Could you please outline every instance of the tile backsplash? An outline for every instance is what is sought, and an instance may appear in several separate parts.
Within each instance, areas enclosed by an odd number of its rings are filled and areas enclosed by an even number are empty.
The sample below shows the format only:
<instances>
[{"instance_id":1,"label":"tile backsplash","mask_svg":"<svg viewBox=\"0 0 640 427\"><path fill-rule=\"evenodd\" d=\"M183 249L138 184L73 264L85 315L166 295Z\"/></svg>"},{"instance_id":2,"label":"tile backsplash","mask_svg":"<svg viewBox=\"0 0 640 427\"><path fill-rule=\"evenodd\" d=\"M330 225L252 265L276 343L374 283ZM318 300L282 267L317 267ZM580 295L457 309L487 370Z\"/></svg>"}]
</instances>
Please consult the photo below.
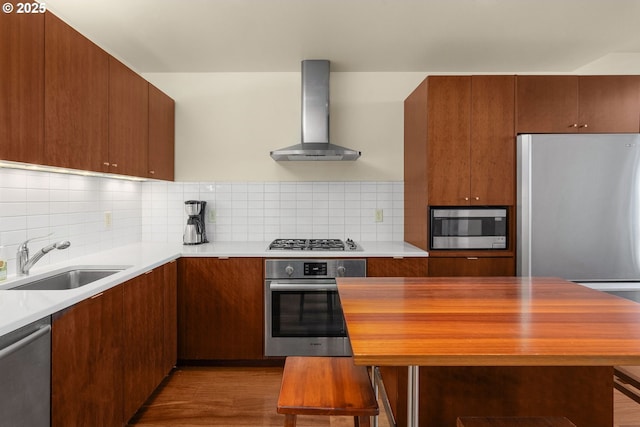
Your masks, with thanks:
<instances>
[{"instance_id":1,"label":"tile backsplash","mask_svg":"<svg viewBox=\"0 0 640 427\"><path fill-rule=\"evenodd\" d=\"M18 247L24 240L54 234L29 244L31 254L50 243L68 239L72 244L67 250L53 250L41 260L38 265L57 262L141 240L142 224L141 213L142 183L116 179L14 169L0 169L0 245L4 246L9 263L9 274L15 274L15 256ZM111 214L110 225L105 221L106 212Z\"/></svg>"},{"instance_id":2,"label":"tile backsplash","mask_svg":"<svg viewBox=\"0 0 640 427\"><path fill-rule=\"evenodd\" d=\"M15 255L18 245L27 239L54 234L29 245L32 253L47 244L62 240L71 240L70 249L51 251L38 265L44 265L138 241L181 242L186 218L184 200L207 200L207 233L210 241L269 241L275 238L351 238L357 241L403 241L403 182L393 182L138 182L109 178L0 168L0 245L4 246L9 262L9 274L15 274Z\"/></svg>"},{"instance_id":3,"label":"tile backsplash","mask_svg":"<svg viewBox=\"0 0 640 427\"><path fill-rule=\"evenodd\" d=\"M186 216L184 209L184 200L203 200L207 202L206 223L207 236L210 241L268 241L278 238L351 238L358 241L403 241L403 204L404 190L402 182L210 182L192 183L144 182L142 194L142 239L146 241L181 242ZM376 210L382 214L382 221L376 222Z\"/></svg>"}]
</instances>

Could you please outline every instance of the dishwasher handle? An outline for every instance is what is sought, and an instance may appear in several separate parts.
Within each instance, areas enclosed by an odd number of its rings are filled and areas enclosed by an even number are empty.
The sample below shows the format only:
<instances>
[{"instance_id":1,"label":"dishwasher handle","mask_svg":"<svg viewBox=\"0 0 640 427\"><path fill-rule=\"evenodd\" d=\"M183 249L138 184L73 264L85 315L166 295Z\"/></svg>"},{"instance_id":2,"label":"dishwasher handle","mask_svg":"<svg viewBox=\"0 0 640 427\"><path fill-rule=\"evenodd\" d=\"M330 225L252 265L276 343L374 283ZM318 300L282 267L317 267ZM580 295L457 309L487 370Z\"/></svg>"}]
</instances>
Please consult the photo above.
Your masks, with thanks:
<instances>
[{"instance_id":1,"label":"dishwasher handle","mask_svg":"<svg viewBox=\"0 0 640 427\"><path fill-rule=\"evenodd\" d=\"M51 331L51 325L45 325L40 328L29 335L6 347L0 350L0 360L25 347L31 343L37 340Z\"/></svg>"}]
</instances>

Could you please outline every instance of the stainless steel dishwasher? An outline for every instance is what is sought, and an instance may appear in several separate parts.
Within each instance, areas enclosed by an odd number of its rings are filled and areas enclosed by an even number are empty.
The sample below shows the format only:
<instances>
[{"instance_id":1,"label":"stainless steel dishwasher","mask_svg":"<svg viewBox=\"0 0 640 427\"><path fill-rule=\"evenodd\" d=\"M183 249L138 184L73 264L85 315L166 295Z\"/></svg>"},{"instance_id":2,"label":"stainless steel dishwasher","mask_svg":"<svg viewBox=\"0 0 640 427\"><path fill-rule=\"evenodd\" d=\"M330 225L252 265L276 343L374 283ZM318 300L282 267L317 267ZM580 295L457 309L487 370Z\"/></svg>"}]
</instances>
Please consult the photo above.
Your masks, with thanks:
<instances>
[{"instance_id":1,"label":"stainless steel dishwasher","mask_svg":"<svg viewBox=\"0 0 640 427\"><path fill-rule=\"evenodd\" d=\"M0 336L0 414L2 414L2 425L13 426L50 427L51 341L51 319L47 317L8 334Z\"/></svg>"}]
</instances>

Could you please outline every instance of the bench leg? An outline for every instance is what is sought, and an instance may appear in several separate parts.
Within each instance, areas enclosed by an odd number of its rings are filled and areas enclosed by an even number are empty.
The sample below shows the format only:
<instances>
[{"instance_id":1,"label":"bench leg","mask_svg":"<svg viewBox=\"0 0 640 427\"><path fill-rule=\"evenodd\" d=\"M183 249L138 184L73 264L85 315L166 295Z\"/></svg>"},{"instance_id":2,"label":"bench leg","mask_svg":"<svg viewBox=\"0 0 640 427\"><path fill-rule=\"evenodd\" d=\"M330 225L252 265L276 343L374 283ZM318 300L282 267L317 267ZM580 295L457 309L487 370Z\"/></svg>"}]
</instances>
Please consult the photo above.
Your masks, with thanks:
<instances>
[{"instance_id":1,"label":"bench leg","mask_svg":"<svg viewBox=\"0 0 640 427\"><path fill-rule=\"evenodd\" d=\"M355 417L354 418L354 427L370 427L370 416L357 416Z\"/></svg>"},{"instance_id":2,"label":"bench leg","mask_svg":"<svg viewBox=\"0 0 640 427\"><path fill-rule=\"evenodd\" d=\"M296 415L294 414L286 414L285 416L285 420L284 427L296 427Z\"/></svg>"}]
</instances>

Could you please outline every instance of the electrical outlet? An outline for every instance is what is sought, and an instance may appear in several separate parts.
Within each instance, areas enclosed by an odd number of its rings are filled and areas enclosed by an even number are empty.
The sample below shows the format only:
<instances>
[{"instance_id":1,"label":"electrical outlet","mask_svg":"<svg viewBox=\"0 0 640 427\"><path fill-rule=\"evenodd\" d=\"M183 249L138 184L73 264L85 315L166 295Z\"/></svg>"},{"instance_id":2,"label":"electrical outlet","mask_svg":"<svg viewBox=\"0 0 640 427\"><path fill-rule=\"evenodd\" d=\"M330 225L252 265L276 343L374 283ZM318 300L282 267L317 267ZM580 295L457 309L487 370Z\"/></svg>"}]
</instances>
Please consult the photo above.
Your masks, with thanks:
<instances>
[{"instance_id":1,"label":"electrical outlet","mask_svg":"<svg viewBox=\"0 0 640 427\"><path fill-rule=\"evenodd\" d=\"M111 228L112 222L112 213L109 211L105 211L104 214L104 224L105 228Z\"/></svg>"},{"instance_id":2,"label":"electrical outlet","mask_svg":"<svg viewBox=\"0 0 640 427\"><path fill-rule=\"evenodd\" d=\"M375 211L375 222L383 222L384 219L383 214L383 209L377 208Z\"/></svg>"},{"instance_id":3,"label":"electrical outlet","mask_svg":"<svg viewBox=\"0 0 640 427\"><path fill-rule=\"evenodd\" d=\"M208 211L207 216L207 221L210 223L215 223L216 221L216 212L214 208L210 208Z\"/></svg>"}]
</instances>

